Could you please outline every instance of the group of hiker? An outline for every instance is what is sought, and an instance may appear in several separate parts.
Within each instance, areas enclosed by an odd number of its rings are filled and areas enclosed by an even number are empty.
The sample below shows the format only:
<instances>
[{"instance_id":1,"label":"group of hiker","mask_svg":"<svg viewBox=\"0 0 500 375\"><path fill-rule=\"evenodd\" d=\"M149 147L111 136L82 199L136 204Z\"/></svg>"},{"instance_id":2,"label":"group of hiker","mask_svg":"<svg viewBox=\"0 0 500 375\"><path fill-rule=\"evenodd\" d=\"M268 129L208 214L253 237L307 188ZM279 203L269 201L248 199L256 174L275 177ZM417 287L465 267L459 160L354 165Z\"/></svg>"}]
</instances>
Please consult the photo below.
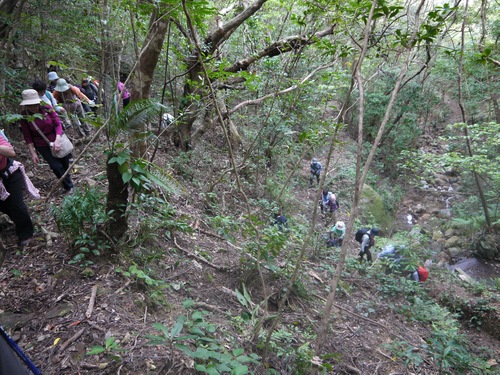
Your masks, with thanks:
<instances>
[{"instance_id":1,"label":"group of hiker","mask_svg":"<svg viewBox=\"0 0 500 375\"><path fill-rule=\"evenodd\" d=\"M324 189L321 193L319 204L321 213L325 218L325 226L329 227L334 221L335 223L324 237L327 247L341 247L345 236L346 226L343 221L336 221L336 213L340 206L338 197L331 191ZM376 227L372 227L371 229L365 228L358 229L355 234L355 240L359 243L360 249L358 255L359 262L364 262L366 255L366 261L371 262L373 261L372 249L375 245L375 237L380 235L380 229ZM321 177L322 165L317 158L313 158L310 163L309 168L309 188L313 188L314 182L319 186ZM424 266L420 266L409 274L411 279L422 282L426 280L428 275L428 271ZM275 223L281 226L286 225L287 220L282 213L275 217Z\"/></svg>"},{"instance_id":2,"label":"group of hiker","mask_svg":"<svg viewBox=\"0 0 500 375\"><path fill-rule=\"evenodd\" d=\"M71 150L62 153L65 141L64 131L72 126L71 117L75 117L79 120L75 122L78 134L85 137L91 135L91 128L85 120L85 113L93 110L98 96L98 86L88 78L83 79L79 87L68 83L65 78L60 78L54 70L48 73L48 84L40 80L33 81L31 89L27 89L22 92L21 111L23 117L18 123L33 163L38 164L41 156L47 163L55 176L59 179L64 175L62 186L65 193L72 194L74 187L71 176L67 171L73 159ZM4 133L0 131L0 211L6 214L14 224L19 245L23 247L28 245L30 240L33 236L34 229L28 208L24 201L23 193L26 189L33 197L40 198L39 193L25 172L23 164L15 160L16 152ZM124 105L128 103L130 95L122 83L119 89L124 101Z\"/></svg>"}]
</instances>

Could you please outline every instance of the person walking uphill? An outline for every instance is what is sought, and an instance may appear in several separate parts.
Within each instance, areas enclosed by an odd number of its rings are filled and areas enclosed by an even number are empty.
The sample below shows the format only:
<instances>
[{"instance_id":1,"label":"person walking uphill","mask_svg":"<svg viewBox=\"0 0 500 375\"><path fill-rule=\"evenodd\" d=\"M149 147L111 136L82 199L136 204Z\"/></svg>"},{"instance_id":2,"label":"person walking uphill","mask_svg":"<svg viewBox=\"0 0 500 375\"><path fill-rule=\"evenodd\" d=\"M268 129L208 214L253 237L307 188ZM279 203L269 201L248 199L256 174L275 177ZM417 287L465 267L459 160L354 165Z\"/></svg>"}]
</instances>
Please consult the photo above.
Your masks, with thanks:
<instances>
[{"instance_id":1,"label":"person walking uphill","mask_svg":"<svg viewBox=\"0 0 500 375\"><path fill-rule=\"evenodd\" d=\"M313 181L315 177L316 179L317 185L319 185L320 179L320 175L322 168L322 166L320 162L315 158L313 158L310 165L310 169L309 186L311 189L313 186Z\"/></svg>"},{"instance_id":2,"label":"person walking uphill","mask_svg":"<svg viewBox=\"0 0 500 375\"><path fill-rule=\"evenodd\" d=\"M33 185L24 170L24 165L13 159L16 154L12 146L0 131L0 211L6 214L11 219L14 224L17 237L21 246L27 246L34 233L34 227L27 207L23 199L23 192L24 188L35 198L40 199L38 191Z\"/></svg>"},{"instance_id":3,"label":"person walking uphill","mask_svg":"<svg viewBox=\"0 0 500 375\"><path fill-rule=\"evenodd\" d=\"M85 116L82 104L82 100L92 106L96 104L86 96L75 86L68 84L65 79L60 78L57 82L53 95L56 100L64 107L69 114L73 114L78 116L80 124L77 124L77 130L81 136L89 136L91 132L91 128L85 120Z\"/></svg>"},{"instance_id":4,"label":"person walking uphill","mask_svg":"<svg viewBox=\"0 0 500 375\"><path fill-rule=\"evenodd\" d=\"M72 157L71 153L61 158L53 156L51 150L52 146L57 153L61 148L61 136L63 132L61 122L55 111L50 107L40 105L40 99L36 90L29 89L22 92L23 101L19 104L24 107L23 115L28 116L39 114L43 118L34 118L30 121L27 119L20 120L21 129L24 139L28 146L32 160L37 165L39 161L37 150L47 162L57 178L61 178L68 168ZM68 193L73 192L73 184L68 173L62 182L64 190ZM44 135L51 144L48 144L40 132Z\"/></svg>"},{"instance_id":5,"label":"person walking uphill","mask_svg":"<svg viewBox=\"0 0 500 375\"><path fill-rule=\"evenodd\" d=\"M379 235L380 231L378 228L373 227L372 229L368 230L363 228L358 230L355 235L355 240L361 243L361 247L359 255L359 260L361 263L364 259L364 254L366 254L368 262L372 262L372 255L370 250L375 244L375 236Z\"/></svg>"}]
</instances>

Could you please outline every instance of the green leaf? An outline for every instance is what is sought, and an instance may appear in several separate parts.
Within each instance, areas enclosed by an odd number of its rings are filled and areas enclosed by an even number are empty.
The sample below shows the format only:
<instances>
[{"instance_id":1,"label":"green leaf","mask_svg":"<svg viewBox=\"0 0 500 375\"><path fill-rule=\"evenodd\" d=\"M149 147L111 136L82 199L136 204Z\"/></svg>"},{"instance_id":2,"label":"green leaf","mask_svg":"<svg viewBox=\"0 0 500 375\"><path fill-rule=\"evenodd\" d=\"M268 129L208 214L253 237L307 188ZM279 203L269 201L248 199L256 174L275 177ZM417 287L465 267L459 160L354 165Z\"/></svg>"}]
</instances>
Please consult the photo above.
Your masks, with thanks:
<instances>
[{"instance_id":1,"label":"green leaf","mask_svg":"<svg viewBox=\"0 0 500 375\"><path fill-rule=\"evenodd\" d=\"M102 353L106 351L106 349L104 347L100 346L93 346L91 350L86 353L88 355L93 355Z\"/></svg>"},{"instance_id":2,"label":"green leaf","mask_svg":"<svg viewBox=\"0 0 500 375\"><path fill-rule=\"evenodd\" d=\"M171 336L169 337L173 338L177 336L182 330L184 323L186 320L187 319L186 316L179 316L176 323L174 326L171 331Z\"/></svg>"},{"instance_id":3,"label":"green leaf","mask_svg":"<svg viewBox=\"0 0 500 375\"><path fill-rule=\"evenodd\" d=\"M247 366L239 364L240 365L236 365L231 371L231 375L243 375L247 374L249 370Z\"/></svg>"},{"instance_id":4,"label":"green leaf","mask_svg":"<svg viewBox=\"0 0 500 375\"><path fill-rule=\"evenodd\" d=\"M168 328L163 325L164 324L158 323L153 323L153 327L158 330L162 332L163 333L165 337L170 337Z\"/></svg>"},{"instance_id":5,"label":"green leaf","mask_svg":"<svg viewBox=\"0 0 500 375\"><path fill-rule=\"evenodd\" d=\"M244 349L240 348L235 348L237 349L233 349L232 354L236 357L242 355L244 353Z\"/></svg>"},{"instance_id":6,"label":"green leaf","mask_svg":"<svg viewBox=\"0 0 500 375\"><path fill-rule=\"evenodd\" d=\"M108 337L105 342L105 347L108 348L109 348L114 345L116 340L115 337Z\"/></svg>"}]
</instances>

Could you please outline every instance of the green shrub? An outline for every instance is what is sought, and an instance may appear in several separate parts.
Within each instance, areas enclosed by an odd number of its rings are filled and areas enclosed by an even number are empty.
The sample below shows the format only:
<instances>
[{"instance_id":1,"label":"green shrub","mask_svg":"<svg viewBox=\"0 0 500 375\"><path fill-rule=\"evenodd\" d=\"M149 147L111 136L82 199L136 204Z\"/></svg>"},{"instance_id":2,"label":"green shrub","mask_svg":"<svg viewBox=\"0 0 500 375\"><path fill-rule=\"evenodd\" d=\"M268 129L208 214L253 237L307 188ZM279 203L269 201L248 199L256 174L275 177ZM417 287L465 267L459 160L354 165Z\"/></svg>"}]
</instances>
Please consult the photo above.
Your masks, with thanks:
<instances>
[{"instance_id":1,"label":"green shrub","mask_svg":"<svg viewBox=\"0 0 500 375\"><path fill-rule=\"evenodd\" d=\"M85 265L93 263L87 258L92 255L97 256L110 249L110 243L106 237L100 235L101 229L108 219L108 216L105 211L105 194L96 188L88 187L81 189L76 189L72 195L66 196L59 207L55 206L51 207L51 212L54 217L58 229L64 236L67 242L78 252L70 263L78 263Z\"/></svg>"}]
</instances>

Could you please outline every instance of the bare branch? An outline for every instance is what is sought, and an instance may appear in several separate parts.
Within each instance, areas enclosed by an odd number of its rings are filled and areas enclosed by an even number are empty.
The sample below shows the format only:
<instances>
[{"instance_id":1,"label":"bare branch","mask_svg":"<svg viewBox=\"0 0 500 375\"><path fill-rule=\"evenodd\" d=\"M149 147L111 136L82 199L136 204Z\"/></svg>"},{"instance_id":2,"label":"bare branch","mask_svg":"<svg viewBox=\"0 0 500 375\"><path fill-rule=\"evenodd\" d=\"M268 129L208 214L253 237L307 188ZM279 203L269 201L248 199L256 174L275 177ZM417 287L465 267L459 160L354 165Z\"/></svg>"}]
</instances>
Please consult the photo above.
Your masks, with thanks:
<instances>
[{"instance_id":1,"label":"bare branch","mask_svg":"<svg viewBox=\"0 0 500 375\"><path fill-rule=\"evenodd\" d=\"M324 36L332 34L336 25L334 24L327 28L310 36L302 35L291 36L279 41L277 41L266 48L257 54L251 56L237 62L225 70L227 72L236 72L249 69L247 68L255 62L265 57L273 57L288 52L299 49L307 45L315 43L317 39L324 37Z\"/></svg>"}]
</instances>

